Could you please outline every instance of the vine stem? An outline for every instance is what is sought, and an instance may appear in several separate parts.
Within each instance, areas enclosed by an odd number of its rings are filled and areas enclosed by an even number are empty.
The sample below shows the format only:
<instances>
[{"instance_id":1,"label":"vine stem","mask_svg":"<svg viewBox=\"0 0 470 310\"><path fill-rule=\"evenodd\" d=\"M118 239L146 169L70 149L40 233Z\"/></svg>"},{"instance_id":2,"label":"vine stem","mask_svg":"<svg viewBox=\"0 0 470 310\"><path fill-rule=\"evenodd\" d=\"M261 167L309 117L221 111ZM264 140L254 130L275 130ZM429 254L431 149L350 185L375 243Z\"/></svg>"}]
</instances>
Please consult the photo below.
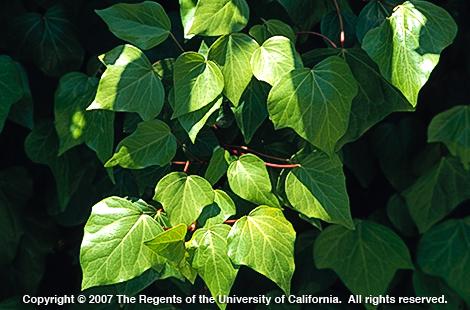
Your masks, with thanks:
<instances>
[{"instance_id":1,"label":"vine stem","mask_svg":"<svg viewBox=\"0 0 470 310\"><path fill-rule=\"evenodd\" d=\"M275 160L285 162L289 162L290 160L266 154L263 153L252 149L246 146L242 145L243 146L228 145L224 145L225 148L228 148L233 150L231 151L236 154L239 152L233 152L234 151L233 149L239 150L243 150L263 157Z\"/></svg>"},{"instance_id":2,"label":"vine stem","mask_svg":"<svg viewBox=\"0 0 470 310\"><path fill-rule=\"evenodd\" d=\"M334 3L338 17L340 25L340 43L342 48L344 48L345 36L343 19L341 13L339 5L337 1L338 0L332 0Z\"/></svg>"},{"instance_id":3,"label":"vine stem","mask_svg":"<svg viewBox=\"0 0 470 310\"><path fill-rule=\"evenodd\" d=\"M277 164L273 163L265 162L265 165L269 167L276 168L280 168L285 169L301 167L301 165L299 164Z\"/></svg>"},{"instance_id":4,"label":"vine stem","mask_svg":"<svg viewBox=\"0 0 470 310\"><path fill-rule=\"evenodd\" d=\"M178 41L172 32L168 33L170 34L170 36L175 43L182 52L184 53L185 51L181 44Z\"/></svg>"},{"instance_id":5,"label":"vine stem","mask_svg":"<svg viewBox=\"0 0 470 310\"><path fill-rule=\"evenodd\" d=\"M233 224L237 222L239 220L237 219L233 219L229 220L225 220L224 223L227 224Z\"/></svg>"},{"instance_id":6,"label":"vine stem","mask_svg":"<svg viewBox=\"0 0 470 310\"><path fill-rule=\"evenodd\" d=\"M183 171L185 173L187 173L189 169L190 163L190 161L186 161L185 164Z\"/></svg>"},{"instance_id":7,"label":"vine stem","mask_svg":"<svg viewBox=\"0 0 470 310\"><path fill-rule=\"evenodd\" d=\"M299 35L300 34L306 34L315 35L320 37L327 41L333 48L337 48L337 46L330 38L325 35L322 34L318 32L310 31L301 31L296 33Z\"/></svg>"}]
</instances>

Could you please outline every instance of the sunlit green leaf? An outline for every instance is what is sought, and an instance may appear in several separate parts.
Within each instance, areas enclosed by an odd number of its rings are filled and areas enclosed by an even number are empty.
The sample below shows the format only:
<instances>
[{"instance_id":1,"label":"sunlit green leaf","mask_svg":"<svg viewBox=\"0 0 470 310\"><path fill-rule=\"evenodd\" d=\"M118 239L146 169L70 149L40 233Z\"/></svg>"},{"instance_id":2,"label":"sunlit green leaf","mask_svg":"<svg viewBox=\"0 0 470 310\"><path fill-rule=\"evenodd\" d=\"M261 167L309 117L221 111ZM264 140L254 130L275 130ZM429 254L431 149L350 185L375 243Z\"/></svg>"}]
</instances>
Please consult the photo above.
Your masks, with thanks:
<instances>
[{"instance_id":1,"label":"sunlit green leaf","mask_svg":"<svg viewBox=\"0 0 470 310\"><path fill-rule=\"evenodd\" d=\"M232 162L229 167L227 173L228 180L230 187L234 193L244 199L259 205L267 205L273 207L280 207L279 201L272 191L272 187L264 161L252 154L246 154L241 156L238 160Z\"/></svg>"},{"instance_id":2,"label":"sunlit green leaf","mask_svg":"<svg viewBox=\"0 0 470 310\"><path fill-rule=\"evenodd\" d=\"M178 265L183 259L185 255L185 247L184 243L187 230L187 226L183 224L178 225L160 233L153 238L145 242L145 244L150 250L155 255L164 257L168 261Z\"/></svg>"},{"instance_id":3,"label":"sunlit green leaf","mask_svg":"<svg viewBox=\"0 0 470 310\"><path fill-rule=\"evenodd\" d=\"M262 24L253 26L249 31L249 33L259 44L263 44L266 40L274 36L282 36L287 38L291 40L291 42L296 42L296 35L291 27L287 24L279 20L275 19L271 19L266 21Z\"/></svg>"},{"instance_id":4,"label":"sunlit green leaf","mask_svg":"<svg viewBox=\"0 0 470 310\"><path fill-rule=\"evenodd\" d=\"M162 108L165 94L161 80L149 61L142 51L131 45L123 45L115 48L109 52L100 56L100 60L106 65L106 69L101 77L95 99L88 108L88 110L99 109L129 112L136 112L145 120L150 120L159 114Z\"/></svg>"},{"instance_id":5,"label":"sunlit green leaf","mask_svg":"<svg viewBox=\"0 0 470 310\"><path fill-rule=\"evenodd\" d=\"M357 92L357 84L347 64L341 57L331 56L316 65L313 69L296 69L285 75L281 79L271 90L268 97L268 110L270 117L277 129L288 127L292 128L303 138L329 154L333 153L337 141L345 134L348 125L352 101Z\"/></svg>"},{"instance_id":6,"label":"sunlit green leaf","mask_svg":"<svg viewBox=\"0 0 470 310\"><path fill-rule=\"evenodd\" d=\"M213 203L215 194L209 182L197 175L187 175L181 172L172 172L160 180L156 186L154 199L162 204L164 209L167 213L171 224L176 225L183 223L189 226L199 217L204 207Z\"/></svg>"},{"instance_id":7,"label":"sunlit green leaf","mask_svg":"<svg viewBox=\"0 0 470 310\"><path fill-rule=\"evenodd\" d=\"M248 22L250 10L245 0L198 0L193 12L189 13L194 17L187 18L192 21L187 34L209 36L216 36L228 34L242 30Z\"/></svg>"},{"instance_id":8,"label":"sunlit green leaf","mask_svg":"<svg viewBox=\"0 0 470 310\"><path fill-rule=\"evenodd\" d=\"M192 237L189 243L189 248L194 249L194 256L192 262L192 267L195 268L208 287L212 295L217 300L217 296L228 296L237 274L237 270L232 264L227 253L227 237L231 229L229 225L220 224L207 228L202 228L197 230ZM221 309L225 309L226 305L217 302Z\"/></svg>"},{"instance_id":9,"label":"sunlit green leaf","mask_svg":"<svg viewBox=\"0 0 470 310\"><path fill-rule=\"evenodd\" d=\"M432 71L437 64L442 50L452 43L457 32L456 24L450 15L443 9L427 1L417 0L412 0L396 7L392 15L387 19L380 26L369 31L363 39L362 46L369 55L378 65L383 76L401 91L413 106L417 105L419 91L428 79Z\"/></svg>"},{"instance_id":10,"label":"sunlit green leaf","mask_svg":"<svg viewBox=\"0 0 470 310\"><path fill-rule=\"evenodd\" d=\"M251 66L253 73L258 80L266 82L271 85L273 85L280 80L283 75L295 69L298 69L303 67L301 58L295 49L295 47L290 39L282 36L275 36L268 39L259 47L253 53L251 60Z\"/></svg>"},{"instance_id":11,"label":"sunlit green leaf","mask_svg":"<svg viewBox=\"0 0 470 310\"><path fill-rule=\"evenodd\" d=\"M210 227L222 223L230 217L236 214L236 209L235 204L228 194L221 190L217 189L214 192L214 202L210 205L206 206L203 210L198 220L205 228Z\"/></svg>"},{"instance_id":12,"label":"sunlit green leaf","mask_svg":"<svg viewBox=\"0 0 470 310\"><path fill-rule=\"evenodd\" d=\"M177 59L174 65L174 84L175 98L173 118L192 112L199 110L213 102L221 94L224 87L224 78L220 69L214 62L205 59L203 55L193 52L187 52L180 55Z\"/></svg>"},{"instance_id":13,"label":"sunlit green leaf","mask_svg":"<svg viewBox=\"0 0 470 310\"><path fill-rule=\"evenodd\" d=\"M85 227L85 232L80 251L80 262L83 273L82 290L94 286L118 283L131 279L141 274L152 266L152 255L150 250L142 244L153 238L164 229L151 217L156 212L153 208L143 203L135 203L119 197L109 197L93 206L92 213Z\"/></svg>"},{"instance_id":14,"label":"sunlit green leaf","mask_svg":"<svg viewBox=\"0 0 470 310\"><path fill-rule=\"evenodd\" d=\"M244 34L238 33L222 36L211 46L208 54L208 58L218 64L224 77L224 95L236 106L237 106L244 91L250 82L253 75L251 69L250 61L254 51L259 47L255 40Z\"/></svg>"}]
</instances>

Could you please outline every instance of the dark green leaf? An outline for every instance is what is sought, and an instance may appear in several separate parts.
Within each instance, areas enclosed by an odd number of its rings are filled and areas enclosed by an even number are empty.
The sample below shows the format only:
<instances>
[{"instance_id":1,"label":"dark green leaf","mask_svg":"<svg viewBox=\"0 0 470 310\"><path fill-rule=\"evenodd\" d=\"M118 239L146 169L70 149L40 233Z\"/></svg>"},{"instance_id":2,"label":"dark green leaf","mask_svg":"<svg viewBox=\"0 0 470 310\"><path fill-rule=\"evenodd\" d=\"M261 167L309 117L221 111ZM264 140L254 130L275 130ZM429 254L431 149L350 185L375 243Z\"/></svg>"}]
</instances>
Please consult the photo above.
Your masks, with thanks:
<instances>
[{"instance_id":1,"label":"dark green leaf","mask_svg":"<svg viewBox=\"0 0 470 310\"><path fill-rule=\"evenodd\" d=\"M22 86L21 75L19 68L16 62L12 60L9 56L4 55L0 55L0 133L3 129L4 123L7 118L10 111L11 106L20 100L24 96L24 91Z\"/></svg>"},{"instance_id":2,"label":"dark green leaf","mask_svg":"<svg viewBox=\"0 0 470 310\"><path fill-rule=\"evenodd\" d=\"M127 137L118 144L116 153L106 162L105 167L113 167L118 165L125 168L136 169L140 169L154 165L163 166L167 164L172 160L176 153L176 139L171 132L169 127L163 122L159 120L150 120L139 123L136 131Z\"/></svg>"},{"instance_id":3,"label":"dark green leaf","mask_svg":"<svg viewBox=\"0 0 470 310\"><path fill-rule=\"evenodd\" d=\"M121 39L129 42L144 50L150 49L166 40L171 30L171 23L162 6L156 2L144 1L144 2L133 4L120 3L102 10L96 10L96 12L106 23L114 35Z\"/></svg>"},{"instance_id":4,"label":"dark green leaf","mask_svg":"<svg viewBox=\"0 0 470 310\"><path fill-rule=\"evenodd\" d=\"M340 224L350 229L354 228L349 206L349 199L347 194L342 164L338 157L330 157L324 153L318 151L314 151L308 155L301 155L295 158L295 161L299 163L302 167L295 168L290 171L285 181L285 189L287 197L293 208L308 217L318 218L327 222L332 223Z\"/></svg>"},{"instance_id":5,"label":"dark green leaf","mask_svg":"<svg viewBox=\"0 0 470 310\"><path fill-rule=\"evenodd\" d=\"M314 250L314 257L316 266L321 269L328 268L333 269L339 276L345 285L355 294L378 296L385 293L397 269L413 269L409 251L404 242L392 231L386 227L370 221L355 220L356 230L350 230L338 225L329 226L320 234L315 243Z\"/></svg>"},{"instance_id":6,"label":"dark green leaf","mask_svg":"<svg viewBox=\"0 0 470 310\"><path fill-rule=\"evenodd\" d=\"M228 168L231 161L230 153L221 147L218 147L214 149L212 156L210 160L207 168L205 172L204 177L206 179L213 185L219 181L226 173Z\"/></svg>"}]
</instances>

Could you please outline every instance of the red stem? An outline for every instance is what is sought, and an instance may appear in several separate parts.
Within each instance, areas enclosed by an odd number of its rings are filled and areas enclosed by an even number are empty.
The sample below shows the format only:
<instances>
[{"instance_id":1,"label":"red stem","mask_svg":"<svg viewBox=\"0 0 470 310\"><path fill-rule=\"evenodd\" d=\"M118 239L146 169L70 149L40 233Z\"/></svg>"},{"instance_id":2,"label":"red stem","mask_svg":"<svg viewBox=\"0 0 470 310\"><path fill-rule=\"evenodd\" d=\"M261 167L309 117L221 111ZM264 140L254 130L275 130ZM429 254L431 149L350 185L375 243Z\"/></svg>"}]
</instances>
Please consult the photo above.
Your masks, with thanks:
<instances>
[{"instance_id":1,"label":"red stem","mask_svg":"<svg viewBox=\"0 0 470 310\"><path fill-rule=\"evenodd\" d=\"M262 153L258 151L252 149L246 146L225 145L224 145L224 147L228 148L232 148L232 154L233 152L236 156L238 154L238 150L235 149L238 149L245 150L245 151L271 159L279 161L288 162L289 162L289 159L280 158L278 157Z\"/></svg>"},{"instance_id":2,"label":"red stem","mask_svg":"<svg viewBox=\"0 0 470 310\"><path fill-rule=\"evenodd\" d=\"M337 45L328 37L327 36L317 32L311 31L299 31L301 32L297 32L297 34L306 34L315 35L320 37L327 41L333 48L337 48Z\"/></svg>"},{"instance_id":3,"label":"red stem","mask_svg":"<svg viewBox=\"0 0 470 310\"><path fill-rule=\"evenodd\" d=\"M183 171L185 173L187 173L190 165L190 161L186 161Z\"/></svg>"},{"instance_id":4,"label":"red stem","mask_svg":"<svg viewBox=\"0 0 470 310\"><path fill-rule=\"evenodd\" d=\"M299 164L278 164L266 162L265 161L265 165L269 167L276 168L280 168L284 169L293 168L301 167L301 165Z\"/></svg>"},{"instance_id":5,"label":"red stem","mask_svg":"<svg viewBox=\"0 0 470 310\"><path fill-rule=\"evenodd\" d=\"M231 220L227 220L223 222L226 224L233 224L237 222L239 220L237 219L233 219Z\"/></svg>"},{"instance_id":6,"label":"red stem","mask_svg":"<svg viewBox=\"0 0 470 310\"><path fill-rule=\"evenodd\" d=\"M186 161L173 161L172 164L177 165L186 165Z\"/></svg>"},{"instance_id":7,"label":"red stem","mask_svg":"<svg viewBox=\"0 0 470 310\"><path fill-rule=\"evenodd\" d=\"M341 13L340 8L338 4L337 0L333 0L335 6L339 21L340 25L340 31L341 29L340 36L340 43L342 48L344 48L345 37L344 26L344 25Z\"/></svg>"}]
</instances>

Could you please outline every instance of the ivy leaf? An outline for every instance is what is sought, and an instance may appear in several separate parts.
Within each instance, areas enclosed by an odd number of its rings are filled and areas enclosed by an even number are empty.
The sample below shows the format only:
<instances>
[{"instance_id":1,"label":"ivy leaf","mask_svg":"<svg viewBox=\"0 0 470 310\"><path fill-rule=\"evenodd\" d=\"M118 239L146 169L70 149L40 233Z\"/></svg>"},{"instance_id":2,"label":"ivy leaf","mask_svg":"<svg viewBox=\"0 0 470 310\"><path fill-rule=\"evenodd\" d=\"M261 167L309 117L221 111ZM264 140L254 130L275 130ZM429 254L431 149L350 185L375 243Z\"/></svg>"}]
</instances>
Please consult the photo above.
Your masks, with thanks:
<instances>
[{"instance_id":1,"label":"ivy leaf","mask_svg":"<svg viewBox=\"0 0 470 310\"><path fill-rule=\"evenodd\" d=\"M431 305L430 309L440 310L441 309L446 310L461 309L465 309L464 303L463 301L454 290L453 290L440 278L427 275L419 271L415 271L413 274L413 286L416 296L424 297L429 296L440 296L445 295L446 304L435 304Z\"/></svg>"},{"instance_id":2,"label":"ivy leaf","mask_svg":"<svg viewBox=\"0 0 470 310\"><path fill-rule=\"evenodd\" d=\"M269 92L269 85L265 83L253 78L245 90L237 107L232 108L237 124L244 137L245 142L248 144L251 140L256 131L262 124L268 115L266 103Z\"/></svg>"},{"instance_id":3,"label":"ivy leaf","mask_svg":"<svg viewBox=\"0 0 470 310\"><path fill-rule=\"evenodd\" d=\"M8 56L4 55L0 55L0 133L3 129L4 123L7 118L10 111L11 106L17 102L22 98L24 93L21 80L21 76L16 62Z\"/></svg>"},{"instance_id":4,"label":"ivy leaf","mask_svg":"<svg viewBox=\"0 0 470 310\"><path fill-rule=\"evenodd\" d=\"M112 155L114 139L114 114L109 111L86 111L87 106L90 104L95 96L98 83L98 79L78 72L73 72L65 75L60 79L58 87L55 94L54 112L55 116L55 126L59 139L59 156L71 148L85 142L95 151L102 162L108 160Z\"/></svg>"},{"instance_id":5,"label":"ivy leaf","mask_svg":"<svg viewBox=\"0 0 470 310\"><path fill-rule=\"evenodd\" d=\"M229 185L233 192L242 198L256 204L280 208L279 201L272 191L272 186L264 161L252 154L246 154L241 156L238 160L232 162L228 169L227 174Z\"/></svg>"},{"instance_id":6,"label":"ivy leaf","mask_svg":"<svg viewBox=\"0 0 470 310\"><path fill-rule=\"evenodd\" d=\"M227 237L230 231L231 227L224 224L220 224L207 228L197 229L189 243L189 248L195 251L192 262L192 266L198 273L204 281L221 309L225 309L227 304L221 304L217 301L219 296L228 296L237 274L238 270L233 266L227 253Z\"/></svg>"},{"instance_id":7,"label":"ivy leaf","mask_svg":"<svg viewBox=\"0 0 470 310\"><path fill-rule=\"evenodd\" d=\"M250 10L245 0L198 0L193 16L191 25L188 34L207 36L218 36L240 31L245 27L248 22Z\"/></svg>"},{"instance_id":8,"label":"ivy leaf","mask_svg":"<svg viewBox=\"0 0 470 310\"><path fill-rule=\"evenodd\" d=\"M54 76L60 76L65 73L71 71L78 70L83 62L84 55L84 51L75 35L75 27L69 20L64 8L59 3L49 8L43 15L38 13L32 12L26 13L15 19L12 25L15 34L14 37L16 48L19 51L27 58L33 60L37 67L47 75Z\"/></svg>"},{"instance_id":9,"label":"ivy leaf","mask_svg":"<svg viewBox=\"0 0 470 310\"><path fill-rule=\"evenodd\" d=\"M302 61L293 44L290 39L282 36L275 36L268 39L259 47L254 51L251 60L251 66L253 73L258 80L266 82L271 85L273 85L285 74L295 69L302 68L303 66Z\"/></svg>"},{"instance_id":10,"label":"ivy leaf","mask_svg":"<svg viewBox=\"0 0 470 310\"><path fill-rule=\"evenodd\" d=\"M340 224L349 229L354 229L354 225L351 216L349 205L349 200L346 188L342 164L337 155L331 157L321 152L315 151L306 155L302 154L295 159L301 166L290 171L285 181L285 190L287 197L293 208L309 218L318 218L330 223Z\"/></svg>"},{"instance_id":11,"label":"ivy leaf","mask_svg":"<svg viewBox=\"0 0 470 310\"><path fill-rule=\"evenodd\" d=\"M346 61L358 85L358 92L352 103L350 118L348 128L346 133L341 139L336 147L337 149L345 143L356 140L361 136L369 129L393 112L404 111L411 111L413 108L399 90L382 77L377 66L362 49L348 49L344 55Z\"/></svg>"},{"instance_id":12,"label":"ivy leaf","mask_svg":"<svg viewBox=\"0 0 470 310\"><path fill-rule=\"evenodd\" d=\"M83 273L82 291L93 286L119 283L137 277L152 266L152 256L148 248L143 246L144 242L151 239L164 230L151 216L156 212L153 208L142 202L136 203L117 197L109 197L93 206L91 215L85 226L85 231L80 251L80 262Z\"/></svg>"},{"instance_id":13,"label":"ivy leaf","mask_svg":"<svg viewBox=\"0 0 470 310\"><path fill-rule=\"evenodd\" d=\"M453 155L459 157L466 169L470 168L470 106L462 106L464 105L454 107L435 116L428 127L428 142L440 142L444 143Z\"/></svg>"},{"instance_id":14,"label":"ivy leaf","mask_svg":"<svg viewBox=\"0 0 470 310\"><path fill-rule=\"evenodd\" d=\"M402 193L409 208L410 214L417 226L420 233L425 232L435 223L442 219L461 203L470 198L470 174L462 166L456 158L449 157L441 159L439 163L426 173L416 180L416 182Z\"/></svg>"},{"instance_id":15,"label":"ivy leaf","mask_svg":"<svg viewBox=\"0 0 470 310\"><path fill-rule=\"evenodd\" d=\"M180 14L184 32L184 38L186 39L190 39L195 36L193 35L195 34L189 34L189 32L192 26L192 24L194 20L194 15L195 13L198 0L179 0L180 10Z\"/></svg>"},{"instance_id":16,"label":"ivy leaf","mask_svg":"<svg viewBox=\"0 0 470 310\"><path fill-rule=\"evenodd\" d=\"M154 255L160 256L164 258L168 261L176 265L178 265L183 259L185 255L185 246L184 244L187 231L187 226L183 224L178 225L160 233L152 239L145 242L145 244ZM161 262L158 259L157 262Z\"/></svg>"},{"instance_id":17,"label":"ivy leaf","mask_svg":"<svg viewBox=\"0 0 470 310\"><path fill-rule=\"evenodd\" d=\"M171 132L169 127L163 122L159 120L150 120L139 123L135 132L121 141L117 147L117 152L106 162L105 167L113 167L118 165L124 168L135 169L140 169L154 165L163 166L169 163L176 154L176 139Z\"/></svg>"},{"instance_id":18,"label":"ivy leaf","mask_svg":"<svg viewBox=\"0 0 470 310\"><path fill-rule=\"evenodd\" d=\"M22 98L10 107L10 111L8 115L8 119L28 129L32 129L34 124L33 115L34 111L33 104L33 100L31 92L29 85L29 81L28 76L23 66L18 63L16 63L20 78L23 92Z\"/></svg>"},{"instance_id":19,"label":"ivy leaf","mask_svg":"<svg viewBox=\"0 0 470 310\"><path fill-rule=\"evenodd\" d=\"M470 301L470 284L468 281L468 274L470 274L470 252L468 244L470 237L470 217L456 220L448 220L434 227L424 234L418 246L417 259L417 263L426 274L437 276L444 279L448 285L463 297L468 304Z\"/></svg>"},{"instance_id":20,"label":"ivy leaf","mask_svg":"<svg viewBox=\"0 0 470 310\"><path fill-rule=\"evenodd\" d=\"M425 84L434 68L437 64L442 50L452 43L457 33L457 27L451 16L443 9L427 1L412 0L396 7L391 17L384 21L381 26L371 30L364 36L362 47L378 65L383 76L401 91L413 106L417 105L418 94L421 88Z\"/></svg>"},{"instance_id":21,"label":"ivy leaf","mask_svg":"<svg viewBox=\"0 0 470 310\"><path fill-rule=\"evenodd\" d=\"M349 47L354 46L356 42L356 30L357 16L353 12L345 11L341 12L341 16L343 25L342 27L337 12L332 11L322 17L320 28L321 33L332 40L337 46L341 46L341 31L344 30L344 46Z\"/></svg>"},{"instance_id":22,"label":"ivy leaf","mask_svg":"<svg viewBox=\"0 0 470 310\"><path fill-rule=\"evenodd\" d=\"M229 195L222 190L216 189L214 192L214 200L213 204L206 206L203 210L198 220L201 225L207 228L222 223L226 220L231 216L236 214L236 209L235 204Z\"/></svg>"},{"instance_id":23,"label":"ivy leaf","mask_svg":"<svg viewBox=\"0 0 470 310\"><path fill-rule=\"evenodd\" d=\"M143 50L147 50L153 48L167 39L170 33L171 27L171 22L162 6L156 2L144 1L144 2L132 4L122 3L117 4L105 9L95 11L106 23L111 31L115 36L136 46Z\"/></svg>"},{"instance_id":24,"label":"ivy leaf","mask_svg":"<svg viewBox=\"0 0 470 310\"><path fill-rule=\"evenodd\" d=\"M356 294L377 296L385 293L397 269L413 269L409 251L404 242L391 230L386 227L370 221L355 220L356 230L350 230L338 225L333 225L326 228L315 241L314 250L314 258L316 266L321 269L329 268L334 270L352 293Z\"/></svg>"},{"instance_id":25,"label":"ivy leaf","mask_svg":"<svg viewBox=\"0 0 470 310\"><path fill-rule=\"evenodd\" d=\"M228 236L228 255L234 264L247 266L271 279L274 282L288 295L290 291L291 281L295 266L294 261L294 244L296 234L290 222L286 220L281 210L277 208L273 208L265 206L259 206L250 212L248 215L241 218L234 224Z\"/></svg>"},{"instance_id":26,"label":"ivy leaf","mask_svg":"<svg viewBox=\"0 0 470 310\"><path fill-rule=\"evenodd\" d=\"M205 172L204 177L206 179L213 185L219 181L226 173L230 163L232 162L230 153L218 145L214 150L212 156L210 160L207 168Z\"/></svg>"},{"instance_id":27,"label":"ivy leaf","mask_svg":"<svg viewBox=\"0 0 470 310\"><path fill-rule=\"evenodd\" d=\"M213 101L213 102L206 106L196 111L191 112L178 117L178 121L183 129L187 132L190 139L193 144L195 144L197 136L200 131L204 126L212 115L219 110L222 105L223 99L221 95ZM175 110L174 96L174 92L170 91L171 96L169 96L168 100L171 107Z\"/></svg>"},{"instance_id":28,"label":"ivy leaf","mask_svg":"<svg viewBox=\"0 0 470 310\"><path fill-rule=\"evenodd\" d=\"M208 58L218 64L224 77L224 83L225 85L223 93L236 107L238 105L240 98L248 85L253 75L251 69L250 61L254 52L259 46L256 41L249 37L248 35L239 33L232 34L220 37L210 48L208 55Z\"/></svg>"},{"instance_id":29,"label":"ivy leaf","mask_svg":"<svg viewBox=\"0 0 470 310\"><path fill-rule=\"evenodd\" d=\"M189 226L199 217L204 207L213 203L215 194L209 182L200 176L194 175L189 176L181 172L172 172L161 179L156 186L155 191L154 200L161 203L164 209L167 213L171 224L175 225L183 223Z\"/></svg>"},{"instance_id":30,"label":"ivy leaf","mask_svg":"<svg viewBox=\"0 0 470 310\"><path fill-rule=\"evenodd\" d=\"M215 100L222 93L224 86L224 79L221 71L218 66L214 62L205 59L203 55L193 52L187 52L180 55L177 59L174 65L174 78L175 106L173 118L198 110L206 106Z\"/></svg>"},{"instance_id":31,"label":"ivy leaf","mask_svg":"<svg viewBox=\"0 0 470 310\"><path fill-rule=\"evenodd\" d=\"M274 36L282 36L288 38L292 42L296 43L296 35L292 28L287 24L279 20L275 19L271 19L266 21L261 25L256 25L252 27L249 31L249 33L259 44L263 44L266 40Z\"/></svg>"},{"instance_id":32,"label":"ivy leaf","mask_svg":"<svg viewBox=\"0 0 470 310\"><path fill-rule=\"evenodd\" d=\"M88 108L88 110L101 109L114 111L133 112L137 112L143 120L148 120L152 119L159 114L163 106L164 98L165 94L161 80L149 61L142 51L131 45L123 45L115 48L109 52L100 56L100 60L106 65L106 69L101 77L95 99Z\"/></svg>"},{"instance_id":33,"label":"ivy leaf","mask_svg":"<svg viewBox=\"0 0 470 310\"><path fill-rule=\"evenodd\" d=\"M281 79L270 91L267 104L270 117L277 129L288 127L292 128L303 138L317 147L329 154L333 154L336 143L345 133L347 129L351 107L351 103L357 92L357 84L346 62L338 56L330 56L316 65L313 70L307 69L296 69L285 75Z\"/></svg>"},{"instance_id":34,"label":"ivy leaf","mask_svg":"<svg viewBox=\"0 0 470 310\"><path fill-rule=\"evenodd\" d=\"M384 20L392 13L392 10L387 7L381 1L377 0L373 0L368 2L361 11L357 19L356 29L356 33L357 39L361 42L368 31L381 25Z\"/></svg>"}]
</instances>

